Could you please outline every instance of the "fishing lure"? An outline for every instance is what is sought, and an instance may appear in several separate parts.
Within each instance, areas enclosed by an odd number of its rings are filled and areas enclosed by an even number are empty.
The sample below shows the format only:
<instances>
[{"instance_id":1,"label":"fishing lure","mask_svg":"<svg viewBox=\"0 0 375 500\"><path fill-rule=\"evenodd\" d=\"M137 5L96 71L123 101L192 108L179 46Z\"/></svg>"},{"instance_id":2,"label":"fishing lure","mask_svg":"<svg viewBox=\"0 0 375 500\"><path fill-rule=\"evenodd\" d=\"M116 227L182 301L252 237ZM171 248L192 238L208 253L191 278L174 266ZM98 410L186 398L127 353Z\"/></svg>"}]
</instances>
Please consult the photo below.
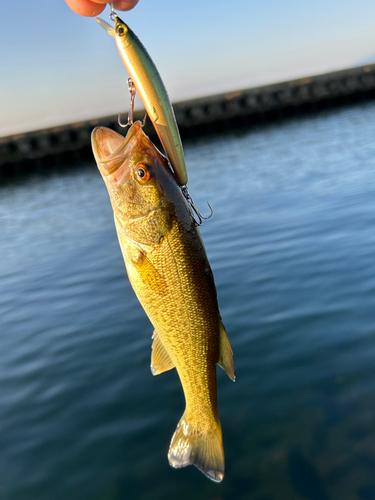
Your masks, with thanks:
<instances>
[{"instance_id":1,"label":"fishing lure","mask_svg":"<svg viewBox=\"0 0 375 500\"><path fill-rule=\"evenodd\" d=\"M181 139L173 109L166 89L157 68L143 45L129 26L116 15L112 9L110 17L114 22L114 28L99 17L95 19L115 40L122 59L137 90L162 144L176 180L180 186L186 186L188 179L187 172Z\"/></svg>"}]
</instances>

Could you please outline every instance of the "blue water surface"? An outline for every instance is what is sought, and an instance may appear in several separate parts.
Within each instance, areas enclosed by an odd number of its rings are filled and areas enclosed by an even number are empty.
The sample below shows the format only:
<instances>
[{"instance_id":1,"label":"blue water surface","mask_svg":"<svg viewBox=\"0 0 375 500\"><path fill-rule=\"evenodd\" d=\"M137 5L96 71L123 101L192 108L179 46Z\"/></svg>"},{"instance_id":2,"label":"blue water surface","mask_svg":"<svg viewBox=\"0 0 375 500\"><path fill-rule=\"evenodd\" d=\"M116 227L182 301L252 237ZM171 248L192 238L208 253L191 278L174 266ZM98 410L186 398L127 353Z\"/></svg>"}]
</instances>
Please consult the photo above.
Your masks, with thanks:
<instances>
[{"instance_id":1,"label":"blue water surface","mask_svg":"<svg viewBox=\"0 0 375 500\"><path fill-rule=\"evenodd\" d=\"M115 231L108 194L93 161L67 173L31 179L0 189L0 498L6 500L225 500L375 500L375 103L367 103L282 122L185 141L190 193L204 215L209 200L215 215L200 228L216 281L221 312L234 350L237 378L234 385L220 369L218 373L219 406L226 453L226 474L222 484L213 484L194 467L177 470L170 469L167 459L168 444L185 406L182 391L175 370L153 378L149 369L152 328L128 282Z\"/></svg>"}]
</instances>

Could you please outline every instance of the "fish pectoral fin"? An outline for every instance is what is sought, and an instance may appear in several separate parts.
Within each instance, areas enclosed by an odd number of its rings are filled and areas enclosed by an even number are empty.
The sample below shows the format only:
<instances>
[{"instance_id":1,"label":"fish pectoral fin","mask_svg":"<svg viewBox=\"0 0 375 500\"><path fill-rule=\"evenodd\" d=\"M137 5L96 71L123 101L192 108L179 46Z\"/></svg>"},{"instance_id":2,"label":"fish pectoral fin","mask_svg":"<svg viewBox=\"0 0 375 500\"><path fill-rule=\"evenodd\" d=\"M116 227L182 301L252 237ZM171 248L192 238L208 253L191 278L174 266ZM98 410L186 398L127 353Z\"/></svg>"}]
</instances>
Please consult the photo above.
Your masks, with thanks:
<instances>
[{"instance_id":1,"label":"fish pectoral fin","mask_svg":"<svg viewBox=\"0 0 375 500\"><path fill-rule=\"evenodd\" d=\"M169 370L173 369L175 366L172 361L167 351L164 347L156 331L155 330L152 337L153 339L151 361L151 371L154 376Z\"/></svg>"},{"instance_id":2,"label":"fish pectoral fin","mask_svg":"<svg viewBox=\"0 0 375 500\"><path fill-rule=\"evenodd\" d=\"M193 464L214 482L221 482L224 476L224 455L220 422L211 428L199 429L192 425L186 410L180 421L172 438L168 454L168 459L171 466L175 468L179 468Z\"/></svg>"},{"instance_id":3,"label":"fish pectoral fin","mask_svg":"<svg viewBox=\"0 0 375 500\"><path fill-rule=\"evenodd\" d=\"M233 357L233 353L229 339L226 330L221 320L220 323L220 354L218 363L220 367L224 370L232 381L235 381L236 377L235 373L235 369Z\"/></svg>"}]
</instances>

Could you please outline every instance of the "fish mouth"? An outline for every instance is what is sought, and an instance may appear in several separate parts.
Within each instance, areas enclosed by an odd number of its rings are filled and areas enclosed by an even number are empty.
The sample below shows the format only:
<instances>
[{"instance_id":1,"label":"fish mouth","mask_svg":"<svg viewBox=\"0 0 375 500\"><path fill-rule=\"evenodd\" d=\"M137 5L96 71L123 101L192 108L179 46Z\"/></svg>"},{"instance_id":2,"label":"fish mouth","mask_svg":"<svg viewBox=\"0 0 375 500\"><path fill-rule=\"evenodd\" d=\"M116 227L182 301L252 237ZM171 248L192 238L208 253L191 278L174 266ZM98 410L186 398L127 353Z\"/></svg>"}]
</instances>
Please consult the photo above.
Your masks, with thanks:
<instances>
[{"instance_id":1,"label":"fish mouth","mask_svg":"<svg viewBox=\"0 0 375 500\"><path fill-rule=\"evenodd\" d=\"M133 141L132 140L140 127L137 121L129 130L127 135L125 138L120 134L106 127L97 127L92 131L91 140L93 152L98 167L103 176L108 176L114 173L122 166L129 163L130 152L133 147Z\"/></svg>"}]
</instances>

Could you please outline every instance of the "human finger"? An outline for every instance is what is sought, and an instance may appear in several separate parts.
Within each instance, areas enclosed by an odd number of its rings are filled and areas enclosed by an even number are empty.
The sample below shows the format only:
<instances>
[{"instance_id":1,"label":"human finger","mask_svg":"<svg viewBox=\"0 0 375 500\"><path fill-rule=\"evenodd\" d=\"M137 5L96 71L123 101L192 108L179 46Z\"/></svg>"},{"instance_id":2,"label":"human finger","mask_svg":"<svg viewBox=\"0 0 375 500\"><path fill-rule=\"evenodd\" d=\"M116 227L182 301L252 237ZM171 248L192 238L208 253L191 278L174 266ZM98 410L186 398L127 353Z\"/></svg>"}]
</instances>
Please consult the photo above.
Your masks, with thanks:
<instances>
[{"instance_id":1,"label":"human finger","mask_svg":"<svg viewBox=\"0 0 375 500\"><path fill-rule=\"evenodd\" d=\"M105 8L107 4L97 3L90 0L65 0L68 6L76 13L83 16L89 17L93 17L99 15Z\"/></svg>"},{"instance_id":2,"label":"human finger","mask_svg":"<svg viewBox=\"0 0 375 500\"><path fill-rule=\"evenodd\" d=\"M124 11L130 10L136 6L139 0L114 0L113 4L114 8L115 9L119 10ZM98 4L102 4L111 3L106 0L90 0Z\"/></svg>"}]
</instances>

